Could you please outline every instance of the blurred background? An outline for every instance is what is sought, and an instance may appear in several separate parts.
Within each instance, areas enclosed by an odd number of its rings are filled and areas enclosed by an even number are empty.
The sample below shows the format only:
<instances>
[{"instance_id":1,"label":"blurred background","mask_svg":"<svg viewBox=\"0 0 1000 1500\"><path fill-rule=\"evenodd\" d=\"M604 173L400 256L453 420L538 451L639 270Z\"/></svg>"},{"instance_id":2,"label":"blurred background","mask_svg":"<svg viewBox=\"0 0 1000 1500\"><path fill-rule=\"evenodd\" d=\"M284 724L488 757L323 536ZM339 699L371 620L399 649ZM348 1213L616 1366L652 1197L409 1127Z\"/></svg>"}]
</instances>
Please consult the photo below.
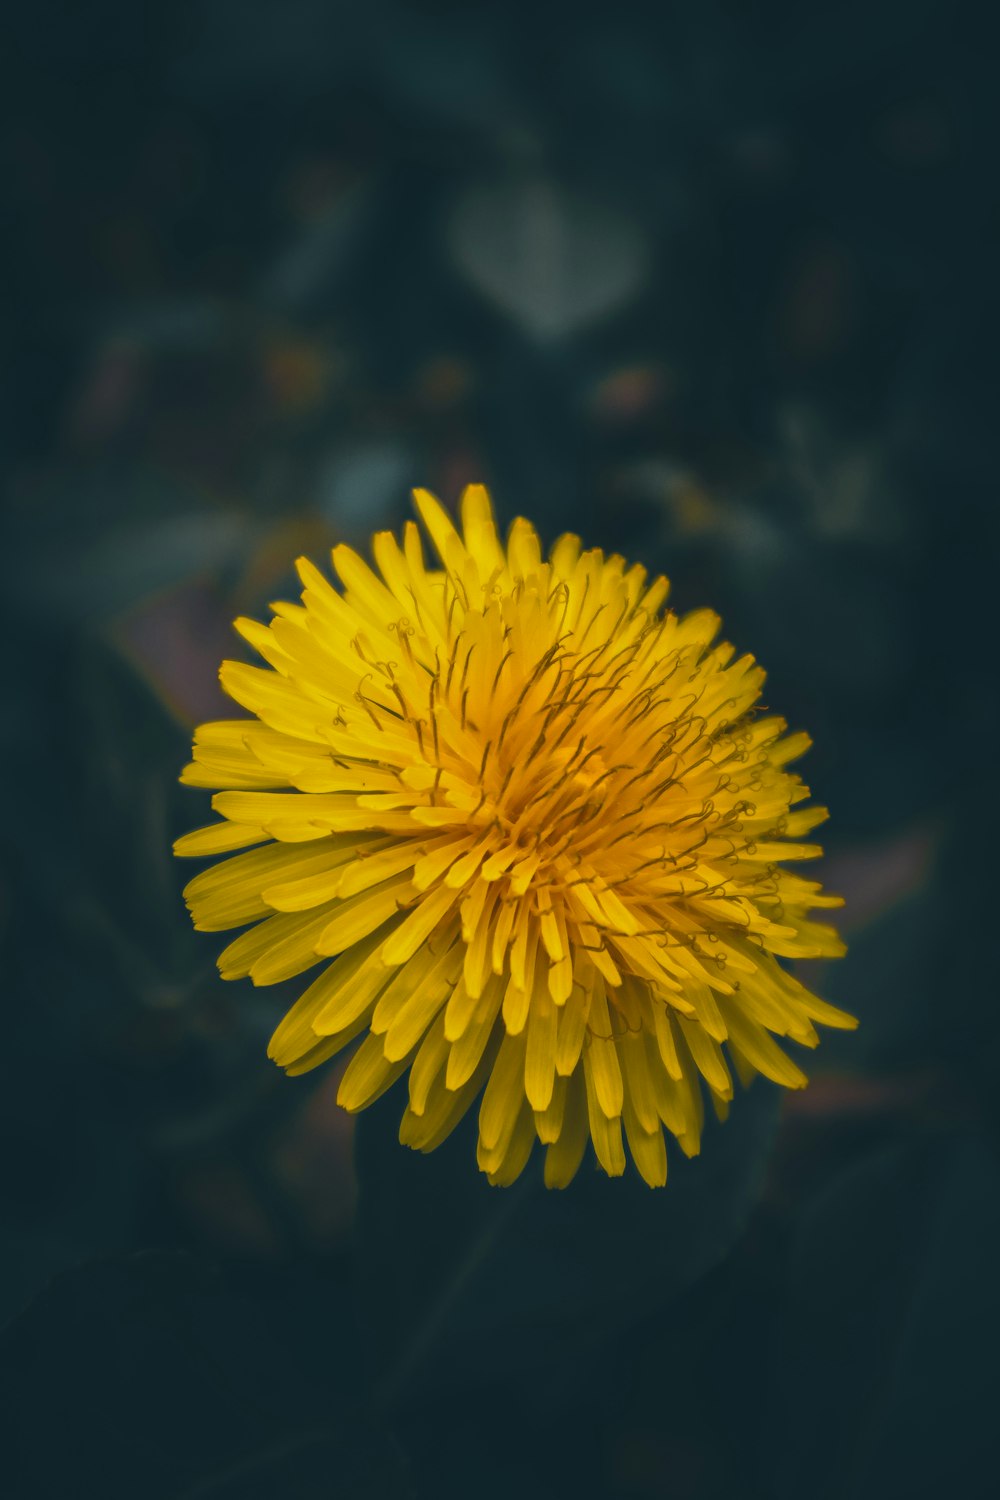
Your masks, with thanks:
<instances>
[{"instance_id":1,"label":"blurred background","mask_svg":"<svg viewBox=\"0 0 1000 1500\"><path fill-rule=\"evenodd\" d=\"M661 7L243 0L95 0L83 7L38 0L7 15L3 178L7 203L6 475L0 600L7 654L0 717L7 794L0 829L0 968L2 972L0 1289L3 1462L15 1499L498 1495L695 1500L991 1494L1000 1239L996 987L992 959L997 714L990 629L997 540L994 476L995 88L976 8L926 2ZM803 772L832 813L823 878L845 896L849 959L815 978L820 992L861 1016L860 1032L828 1034L774 1132L735 1111L732 1139L753 1140L732 1220L672 1283L690 1170L672 1160L662 1264L629 1248L661 1243L626 1183L599 1201L623 1226L599 1339L564 1370L565 1339L538 1337L551 1303L531 1308L521 1349L496 1359L498 1287L516 1260L475 1177L468 1140L425 1161L392 1145L398 1107L381 1104L368 1218L334 1066L289 1082L265 1058L266 1039L296 986L257 991L217 979L217 938L191 932L170 840L208 820L208 796L176 785L195 721L228 714L215 676L222 656L241 654L229 622L293 591L292 560L402 522L415 484L452 503L469 480L489 483L502 522L527 513L549 542L565 528L671 576L676 608L710 604L769 671L767 703L816 740ZM382 1262L390 1178L396 1239L435 1268L412 1286ZM418 1334L394 1364L370 1326L389 1306ZM440 1244L428 1228L429 1204L456 1221ZM574 1335L589 1324L589 1293L572 1309ZM546 1295L566 1297L562 1260Z\"/></svg>"}]
</instances>

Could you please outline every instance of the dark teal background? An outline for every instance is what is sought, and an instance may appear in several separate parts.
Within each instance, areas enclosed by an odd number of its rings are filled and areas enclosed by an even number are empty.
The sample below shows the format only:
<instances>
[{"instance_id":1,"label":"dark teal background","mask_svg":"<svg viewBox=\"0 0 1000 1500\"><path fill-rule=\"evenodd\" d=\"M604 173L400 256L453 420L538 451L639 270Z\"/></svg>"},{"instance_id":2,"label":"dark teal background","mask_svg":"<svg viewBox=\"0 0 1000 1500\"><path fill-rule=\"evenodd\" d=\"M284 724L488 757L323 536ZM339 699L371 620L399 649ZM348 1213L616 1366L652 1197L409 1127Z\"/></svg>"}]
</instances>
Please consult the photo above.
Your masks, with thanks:
<instances>
[{"instance_id":1,"label":"dark teal background","mask_svg":"<svg viewBox=\"0 0 1000 1500\"><path fill-rule=\"evenodd\" d=\"M615 6L224 0L48 2L12 10L3 44L7 465L2 553L4 803L0 826L0 1490L18 1500L292 1500L316 1496L637 1500L900 1500L995 1494L1000 1204L996 934L996 125L985 7L925 3ZM813 975L818 991L861 1017L860 1031L826 1036L805 1093L784 1098L760 1080L692 1164L672 1152L667 1190L601 1179L590 1162L566 1195L545 1195L534 1165L510 1194L485 1187L467 1130L426 1160L396 1145L400 1087L353 1127L335 1105L337 1067L290 1082L265 1059L267 1036L297 988L223 985L213 962L224 940L191 932L170 840L208 819L208 797L176 785L195 721L225 714L216 666L240 649L228 622L294 590L291 560L402 522L415 484L453 504L469 480L489 483L501 521L527 513L549 542L565 528L670 575L677 608L710 604L769 671L765 702L816 739L802 770L831 813L823 878L844 895L849 958Z\"/></svg>"}]
</instances>

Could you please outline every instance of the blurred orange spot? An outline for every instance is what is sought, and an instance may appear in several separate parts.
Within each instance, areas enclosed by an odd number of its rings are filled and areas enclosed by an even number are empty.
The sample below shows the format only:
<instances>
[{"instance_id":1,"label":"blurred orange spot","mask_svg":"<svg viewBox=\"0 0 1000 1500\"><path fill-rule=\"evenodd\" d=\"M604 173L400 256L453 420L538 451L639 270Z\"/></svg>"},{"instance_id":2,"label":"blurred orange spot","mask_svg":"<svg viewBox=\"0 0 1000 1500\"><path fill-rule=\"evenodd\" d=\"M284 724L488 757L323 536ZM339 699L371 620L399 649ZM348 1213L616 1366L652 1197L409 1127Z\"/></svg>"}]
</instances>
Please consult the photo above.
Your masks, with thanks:
<instances>
[{"instance_id":1,"label":"blurred orange spot","mask_svg":"<svg viewBox=\"0 0 1000 1500\"><path fill-rule=\"evenodd\" d=\"M108 343L100 352L73 404L69 417L70 430L77 440L86 443L107 441L126 422L142 392L146 377L146 361L142 350L137 344L126 339L117 339Z\"/></svg>"},{"instance_id":2,"label":"blurred orange spot","mask_svg":"<svg viewBox=\"0 0 1000 1500\"><path fill-rule=\"evenodd\" d=\"M937 837L933 828L921 827L875 845L851 848L832 854L824 863L825 885L845 898L845 907L837 925L846 933L855 932L913 895L924 886L930 876L936 851Z\"/></svg>"},{"instance_id":3,"label":"blurred orange spot","mask_svg":"<svg viewBox=\"0 0 1000 1500\"><path fill-rule=\"evenodd\" d=\"M353 185L356 175L349 165L334 158L314 158L298 164L291 173L285 185L284 194L286 205L293 217L304 223L311 223L323 218L346 190Z\"/></svg>"},{"instance_id":4,"label":"blurred orange spot","mask_svg":"<svg viewBox=\"0 0 1000 1500\"><path fill-rule=\"evenodd\" d=\"M895 1077L880 1077L846 1074L819 1075L811 1080L807 1089L786 1094L783 1102L785 1115L796 1118L856 1117L888 1114L925 1104L940 1093L941 1085L938 1075L930 1071Z\"/></svg>"},{"instance_id":5,"label":"blurred orange spot","mask_svg":"<svg viewBox=\"0 0 1000 1500\"><path fill-rule=\"evenodd\" d=\"M418 396L426 404L435 408L453 407L463 400L471 391L475 383L474 371L468 363L449 356L440 356L426 362L417 373L416 386Z\"/></svg>"},{"instance_id":6,"label":"blurred orange spot","mask_svg":"<svg viewBox=\"0 0 1000 1500\"><path fill-rule=\"evenodd\" d=\"M808 251L794 271L781 320L785 349L795 358L810 360L838 353L849 343L857 320L857 288L854 268L844 251L835 244L821 244Z\"/></svg>"},{"instance_id":7,"label":"blurred orange spot","mask_svg":"<svg viewBox=\"0 0 1000 1500\"><path fill-rule=\"evenodd\" d=\"M218 660L233 654L232 613L224 598L208 583L198 580L144 600L112 626L112 639L174 716L187 724L223 717L233 717L237 709L223 693L218 680Z\"/></svg>"},{"instance_id":8,"label":"blurred orange spot","mask_svg":"<svg viewBox=\"0 0 1000 1500\"><path fill-rule=\"evenodd\" d=\"M328 1070L270 1157L280 1180L306 1224L309 1236L319 1247L328 1248L342 1243L348 1236L353 1223L357 1189L353 1158L354 1118L337 1104L337 1090L348 1060L342 1059Z\"/></svg>"},{"instance_id":9,"label":"blurred orange spot","mask_svg":"<svg viewBox=\"0 0 1000 1500\"><path fill-rule=\"evenodd\" d=\"M227 1249L264 1256L274 1255L279 1249L278 1238L251 1186L235 1164L221 1161L192 1166L177 1175L174 1185L175 1196L184 1210L210 1239Z\"/></svg>"},{"instance_id":10,"label":"blurred orange spot","mask_svg":"<svg viewBox=\"0 0 1000 1500\"><path fill-rule=\"evenodd\" d=\"M708 534L719 528L723 518L723 513L707 491L695 480L688 476L679 476L669 487L667 501L676 528L683 535L691 536Z\"/></svg>"},{"instance_id":11,"label":"blurred orange spot","mask_svg":"<svg viewBox=\"0 0 1000 1500\"><path fill-rule=\"evenodd\" d=\"M602 380L593 390L590 400L591 408L597 417L607 422L624 424L638 419L671 395L674 387L674 377L667 371L654 365L638 365L621 369Z\"/></svg>"},{"instance_id":12,"label":"blurred orange spot","mask_svg":"<svg viewBox=\"0 0 1000 1500\"><path fill-rule=\"evenodd\" d=\"M459 495L469 483L477 481L487 469L485 462L471 446L457 446L440 456L430 477L436 494Z\"/></svg>"},{"instance_id":13,"label":"blurred orange spot","mask_svg":"<svg viewBox=\"0 0 1000 1500\"><path fill-rule=\"evenodd\" d=\"M283 411L300 412L317 406L327 393L330 384L331 368L327 354L317 346L302 342L287 342L273 346L266 351L264 365L265 382L273 402Z\"/></svg>"},{"instance_id":14,"label":"blurred orange spot","mask_svg":"<svg viewBox=\"0 0 1000 1500\"><path fill-rule=\"evenodd\" d=\"M267 533L252 551L232 592L231 607L233 615L247 611L260 615L262 599L273 598L275 589L292 587L290 580L295 558L306 554L322 567L328 563L328 553L334 537L329 526L317 516L299 515L283 520ZM232 656L232 637L224 655ZM293 596L298 594L300 588L294 587Z\"/></svg>"}]
</instances>

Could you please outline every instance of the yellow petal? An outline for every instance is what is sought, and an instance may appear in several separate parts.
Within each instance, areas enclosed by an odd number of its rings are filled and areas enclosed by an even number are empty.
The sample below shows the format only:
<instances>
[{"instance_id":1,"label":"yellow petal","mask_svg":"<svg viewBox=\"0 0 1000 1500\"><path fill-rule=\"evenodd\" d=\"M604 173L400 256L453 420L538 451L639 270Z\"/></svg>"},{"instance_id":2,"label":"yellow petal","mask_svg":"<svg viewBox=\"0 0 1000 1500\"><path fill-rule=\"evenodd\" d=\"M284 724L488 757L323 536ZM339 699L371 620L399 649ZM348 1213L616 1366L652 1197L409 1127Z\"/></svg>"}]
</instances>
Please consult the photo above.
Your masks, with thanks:
<instances>
[{"instance_id":1,"label":"yellow petal","mask_svg":"<svg viewBox=\"0 0 1000 1500\"><path fill-rule=\"evenodd\" d=\"M490 497L484 485L472 483L464 490L461 501L461 513L466 545L481 566L483 573L486 577L505 569L506 559L498 541Z\"/></svg>"},{"instance_id":2,"label":"yellow petal","mask_svg":"<svg viewBox=\"0 0 1000 1500\"><path fill-rule=\"evenodd\" d=\"M442 925L455 904L456 894L446 888L440 888L426 895L421 896L409 913L394 930L382 950L383 962L390 966L401 964L407 961L438 927Z\"/></svg>"},{"instance_id":3,"label":"yellow petal","mask_svg":"<svg viewBox=\"0 0 1000 1500\"><path fill-rule=\"evenodd\" d=\"M269 1054L280 1066L285 1066L307 1048L326 1038L343 1033L362 1016L367 1024L375 999L388 976L378 957L379 934L374 934L368 940L331 962L306 990L275 1030L269 1045Z\"/></svg>"},{"instance_id":4,"label":"yellow petal","mask_svg":"<svg viewBox=\"0 0 1000 1500\"><path fill-rule=\"evenodd\" d=\"M413 498L420 516L443 562L447 563L447 557L457 549L464 553L464 546L455 527L440 501L426 489L414 489Z\"/></svg>"},{"instance_id":5,"label":"yellow petal","mask_svg":"<svg viewBox=\"0 0 1000 1500\"><path fill-rule=\"evenodd\" d=\"M524 1034L513 1036L508 1033L503 1038L494 1068L484 1094L479 1114L480 1141L487 1150L493 1150L508 1141L524 1099L523 1075L525 1048Z\"/></svg>"},{"instance_id":6,"label":"yellow petal","mask_svg":"<svg viewBox=\"0 0 1000 1500\"><path fill-rule=\"evenodd\" d=\"M667 1155L661 1126L658 1118L652 1128L647 1130L640 1123L627 1099L623 1117L628 1146L640 1174L650 1187L661 1187L667 1183Z\"/></svg>"},{"instance_id":7,"label":"yellow petal","mask_svg":"<svg viewBox=\"0 0 1000 1500\"><path fill-rule=\"evenodd\" d=\"M392 1017L384 1038L384 1053L390 1061L405 1057L418 1042L431 1023L443 1008L454 986L457 969L457 949L453 946L446 948L436 960L426 966L415 983L410 980L409 971L415 959L396 975L390 988L385 991L379 1004L379 1011L386 1010ZM377 1011L373 1021L373 1030L379 1025L380 1019Z\"/></svg>"},{"instance_id":8,"label":"yellow petal","mask_svg":"<svg viewBox=\"0 0 1000 1500\"><path fill-rule=\"evenodd\" d=\"M722 1097L732 1097L732 1082L719 1045L698 1022L691 1022L679 1015L677 1022L695 1064L712 1089Z\"/></svg>"},{"instance_id":9,"label":"yellow petal","mask_svg":"<svg viewBox=\"0 0 1000 1500\"><path fill-rule=\"evenodd\" d=\"M535 1141L534 1120L531 1110L525 1102L518 1116L513 1130L502 1152L499 1148L489 1151L480 1144L477 1150L478 1163L493 1186L508 1186L516 1180L526 1165Z\"/></svg>"},{"instance_id":10,"label":"yellow petal","mask_svg":"<svg viewBox=\"0 0 1000 1500\"><path fill-rule=\"evenodd\" d=\"M539 1141L547 1145L556 1143L562 1134L567 1094L569 1085L567 1079L556 1076L551 1098L545 1111L535 1111L535 1128Z\"/></svg>"},{"instance_id":11,"label":"yellow petal","mask_svg":"<svg viewBox=\"0 0 1000 1500\"><path fill-rule=\"evenodd\" d=\"M173 845L173 852L180 857L203 857L226 852L262 842L268 837L260 826L235 823L224 820L180 836Z\"/></svg>"},{"instance_id":12,"label":"yellow petal","mask_svg":"<svg viewBox=\"0 0 1000 1500\"><path fill-rule=\"evenodd\" d=\"M763 1075L789 1088L803 1088L808 1081L805 1074L778 1046L768 1032L744 1014L738 1004L723 1001L723 1012L730 1034L730 1055L741 1056Z\"/></svg>"},{"instance_id":13,"label":"yellow petal","mask_svg":"<svg viewBox=\"0 0 1000 1500\"><path fill-rule=\"evenodd\" d=\"M452 1090L460 1089L476 1070L494 1031L503 992L502 983L492 975L490 981L476 1002L474 1011L458 1038L453 1041L448 1061L446 1079L447 1087Z\"/></svg>"},{"instance_id":14,"label":"yellow petal","mask_svg":"<svg viewBox=\"0 0 1000 1500\"><path fill-rule=\"evenodd\" d=\"M409 1099L408 1112L415 1120L423 1116L433 1093L436 1098L444 1091L436 1086L443 1073L450 1048L445 1037L443 1015L439 1015L427 1031L414 1057L409 1074Z\"/></svg>"},{"instance_id":15,"label":"yellow petal","mask_svg":"<svg viewBox=\"0 0 1000 1500\"><path fill-rule=\"evenodd\" d=\"M583 1058L589 1126L598 1160L607 1174L612 1177L622 1175L625 1167L625 1160L620 1117L608 1117L599 1100L591 1062L591 1049L587 1048Z\"/></svg>"},{"instance_id":16,"label":"yellow petal","mask_svg":"<svg viewBox=\"0 0 1000 1500\"><path fill-rule=\"evenodd\" d=\"M656 1102L656 1095L650 1073L649 1062L645 1037L641 1030L617 1037L617 1047L623 1075L623 1100L627 1101L641 1129L647 1134L659 1130L660 1120Z\"/></svg>"},{"instance_id":17,"label":"yellow petal","mask_svg":"<svg viewBox=\"0 0 1000 1500\"><path fill-rule=\"evenodd\" d=\"M372 1103L384 1093L406 1069L409 1057L390 1062L384 1057L381 1037L369 1035L358 1048L342 1077L337 1096L338 1103L349 1112L354 1113Z\"/></svg>"},{"instance_id":18,"label":"yellow petal","mask_svg":"<svg viewBox=\"0 0 1000 1500\"><path fill-rule=\"evenodd\" d=\"M577 1067L585 1038L591 1003L591 989L578 985L572 991L564 1006L560 1008L558 1024L558 1037L555 1055L556 1071L562 1076L571 1076Z\"/></svg>"},{"instance_id":19,"label":"yellow petal","mask_svg":"<svg viewBox=\"0 0 1000 1500\"><path fill-rule=\"evenodd\" d=\"M546 1110L552 1098L556 1067L556 1049L558 1025L558 1011L544 984L536 982L528 1015L525 1066L525 1092L533 1109L542 1113Z\"/></svg>"},{"instance_id":20,"label":"yellow petal","mask_svg":"<svg viewBox=\"0 0 1000 1500\"><path fill-rule=\"evenodd\" d=\"M404 903L412 896L411 886L407 876L394 878L374 888L336 902L329 911L327 921L318 940L318 951L325 954L335 954L344 950L367 936L390 919L401 915ZM393 936L400 930L396 926Z\"/></svg>"},{"instance_id":21,"label":"yellow petal","mask_svg":"<svg viewBox=\"0 0 1000 1500\"><path fill-rule=\"evenodd\" d=\"M589 1134L589 1124L585 1088L581 1072L568 1081L566 1087L566 1101L562 1127L558 1140L549 1146L546 1152L544 1174L546 1187L560 1189L567 1187L575 1176L582 1161Z\"/></svg>"},{"instance_id":22,"label":"yellow petal","mask_svg":"<svg viewBox=\"0 0 1000 1500\"><path fill-rule=\"evenodd\" d=\"M609 1118L620 1116L622 1108L623 1084L617 1051L611 1028L611 1021L603 991L596 989L592 999L589 1021L589 1036L584 1055L588 1068L588 1075L593 1081L596 1097L605 1115Z\"/></svg>"}]
</instances>

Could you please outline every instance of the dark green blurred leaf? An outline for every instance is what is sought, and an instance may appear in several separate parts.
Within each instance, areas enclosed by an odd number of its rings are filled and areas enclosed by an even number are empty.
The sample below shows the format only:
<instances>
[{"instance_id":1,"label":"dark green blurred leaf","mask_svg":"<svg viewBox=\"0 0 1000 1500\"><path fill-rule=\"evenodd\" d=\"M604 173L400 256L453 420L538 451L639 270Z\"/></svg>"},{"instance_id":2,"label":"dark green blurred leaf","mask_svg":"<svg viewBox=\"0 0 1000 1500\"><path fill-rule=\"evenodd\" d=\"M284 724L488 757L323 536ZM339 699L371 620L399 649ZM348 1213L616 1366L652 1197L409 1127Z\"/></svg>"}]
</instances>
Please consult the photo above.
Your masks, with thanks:
<instances>
[{"instance_id":1,"label":"dark green blurred leaf","mask_svg":"<svg viewBox=\"0 0 1000 1500\"><path fill-rule=\"evenodd\" d=\"M977 1139L958 1138L941 1142L894 1145L844 1173L804 1211L792 1252L787 1304L768 1407L776 1427L766 1441L777 1495L800 1498L806 1474L812 1500L920 1500L930 1496L991 1494L995 1447L995 1359L1000 1340L1000 1299L996 1271L1000 1255L1000 1168L993 1153Z\"/></svg>"},{"instance_id":2,"label":"dark green blurred leaf","mask_svg":"<svg viewBox=\"0 0 1000 1500\"><path fill-rule=\"evenodd\" d=\"M279 10L268 6L246 5L245 0L206 0L200 9L195 36L190 39L177 74L182 87L201 103L216 103L220 97L230 100L248 92L255 100L273 93L279 97L312 98L340 90L359 65L362 48L357 44L368 41L365 12L353 12L346 26L344 9L318 0L290 0ZM376 16L380 7L371 7Z\"/></svg>"},{"instance_id":3,"label":"dark green blurred leaf","mask_svg":"<svg viewBox=\"0 0 1000 1500\"><path fill-rule=\"evenodd\" d=\"M60 850L54 867L67 888L53 916L68 926L76 941L102 954L105 988L118 980L133 1001L148 1005L177 1005L209 959L191 933L178 892L184 874L172 857L172 839L199 819L195 799L177 782L186 754L189 734L173 721L131 666L101 640L82 636L72 653L64 706L77 732L68 740L50 721L44 761L24 757L24 785L39 781L47 788L40 802L50 823L44 840L30 802L13 822L22 843L24 861L42 890L51 879L52 852Z\"/></svg>"},{"instance_id":4,"label":"dark green blurred leaf","mask_svg":"<svg viewBox=\"0 0 1000 1500\"><path fill-rule=\"evenodd\" d=\"M359 248L377 205L377 195L374 183L360 182L345 190L312 224L302 228L280 255L268 273L259 296L265 306L273 306L288 314L307 314L335 285Z\"/></svg>"},{"instance_id":5,"label":"dark green blurred leaf","mask_svg":"<svg viewBox=\"0 0 1000 1500\"><path fill-rule=\"evenodd\" d=\"M166 587L209 574L224 575L239 569L267 531L237 508L214 506L185 486L149 470L131 469L125 474L76 475L72 484L31 492L27 503L10 512L3 568L8 595L28 614L73 630L101 623Z\"/></svg>"},{"instance_id":6,"label":"dark green blurred leaf","mask_svg":"<svg viewBox=\"0 0 1000 1500\"><path fill-rule=\"evenodd\" d=\"M919 1065L927 1068L958 1067L964 1092L976 1073L983 1078L985 1100L993 1100L992 1057L1000 1025L993 989L982 982L980 946L965 937L987 926L988 883L972 878L977 856L969 847L967 835L942 820L904 829L888 839L841 850L827 861L824 878L829 887L845 896L844 922L850 951L848 963L825 965L817 982L821 994L859 1017L858 1032L825 1032L817 1066L898 1071ZM983 851L993 845L993 814L988 808L978 826Z\"/></svg>"},{"instance_id":7,"label":"dark green blurred leaf","mask_svg":"<svg viewBox=\"0 0 1000 1500\"><path fill-rule=\"evenodd\" d=\"M500 36L505 18L484 7L460 8L440 18L424 11L417 14L404 4L384 7L382 41L377 61L382 75L396 95L422 113L468 128L507 128L518 107L510 89Z\"/></svg>"},{"instance_id":8,"label":"dark green blurred leaf","mask_svg":"<svg viewBox=\"0 0 1000 1500\"><path fill-rule=\"evenodd\" d=\"M849 964L828 967L823 974L822 993L834 1003L850 1010L860 1021L857 1033L825 1032L816 1063L822 1066L873 1067L897 1066L940 1057L942 1040L939 1004L942 980L936 915L941 909L933 882L851 936Z\"/></svg>"},{"instance_id":9,"label":"dark green blurred leaf","mask_svg":"<svg viewBox=\"0 0 1000 1500\"><path fill-rule=\"evenodd\" d=\"M335 1280L315 1276L302 1265L267 1275L215 1269L186 1255L154 1252L91 1265L61 1276L0 1337L0 1383L6 1426L4 1469L17 1500L60 1500L97 1493L105 1500L265 1500L280 1494L284 1500L400 1500L409 1493L399 1456L386 1429L372 1430L358 1409L364 1393L358 1381L360 1359L347 1300Z\"/></svg>"},{"instance_id":10,"label":"dark green blurred leaf","mask_svg":"<svg viewBox=\"0 0 1000 1500\"><path fill-rule=\"evenodd\" d=\"M322 515L339 531L352 526L372 530L395 524L401 499L420 483L420 460L401 442L389 440L381 443L353 444L331 455L322 467L316 483L316 504Z\"/></svg>"},{"instance_id":11,"label":"dark green blurred leaf","mask_svg":"<svg viewBox=\"0 0 1000 1500\"><path fill-rule=\"evenodd\" d=\"M369 1429L355 1422L348 1433L340 1429L330 1434L319 1433L297 1438L229 1466L225 1471L179 1494L176 1500L410 1500L414 1492L406 1482L404 1464L387 1432Z\"/></svg>"},{"instance_id":12,"label":"dark green blurred leaf","mask_svg":"<svg viewBox=\"0 0 1000 1500\"><path fill-rule=\"evenodd\" d=\"M382 1395L387 1404L419 1402L445 1390L518 1378L519 1398L531 1403L571 1401L591 1359L610 1338L637 1325L677 1297L724 1256L741 1232L760 1188L779 1106L776 1089L760 1081L736 1100L727 1125L707 1127L701 1156L691 1161L672 1151L667 1187L653 1192L633 1173L610 1181L588 1161L566 1192L549 1192L542 1186L539 1156L511 1189L492 1189L474 1166L475 1113L434 1154L423 1157L398 1145L395 1110L384 1104L360 1116L356 1136L363 1315L383 1369Z\"/></svg>"},{"instance_id":13,"label":"dark green blurred leaf","mask_svg":"<svg viewBox=\"0 0 1000 1500\"><path fill-rule=\"evenodd\" d=\"M102 330L106 339L141 354L182 351L206 352L223 345L231 326L225 305L209 297L186 300L179 296L125 303L96 311L94 317L95 330Z\"/></svg>"},{"instance_id":14,"label":"dark green blurred leaf","mask_svg":"<svg viewBox=\"0 0 1000 1500\"><path fill-rule=\"evenodd\" d=\"M533 336L544 341L565 337L618 307L639 290L647 267L648 249L641 229L606 205L581 199L545 179L528 179L472 192L458 204L449 235L453 256L465 275Z\"/></svg>"}]
</instances>

